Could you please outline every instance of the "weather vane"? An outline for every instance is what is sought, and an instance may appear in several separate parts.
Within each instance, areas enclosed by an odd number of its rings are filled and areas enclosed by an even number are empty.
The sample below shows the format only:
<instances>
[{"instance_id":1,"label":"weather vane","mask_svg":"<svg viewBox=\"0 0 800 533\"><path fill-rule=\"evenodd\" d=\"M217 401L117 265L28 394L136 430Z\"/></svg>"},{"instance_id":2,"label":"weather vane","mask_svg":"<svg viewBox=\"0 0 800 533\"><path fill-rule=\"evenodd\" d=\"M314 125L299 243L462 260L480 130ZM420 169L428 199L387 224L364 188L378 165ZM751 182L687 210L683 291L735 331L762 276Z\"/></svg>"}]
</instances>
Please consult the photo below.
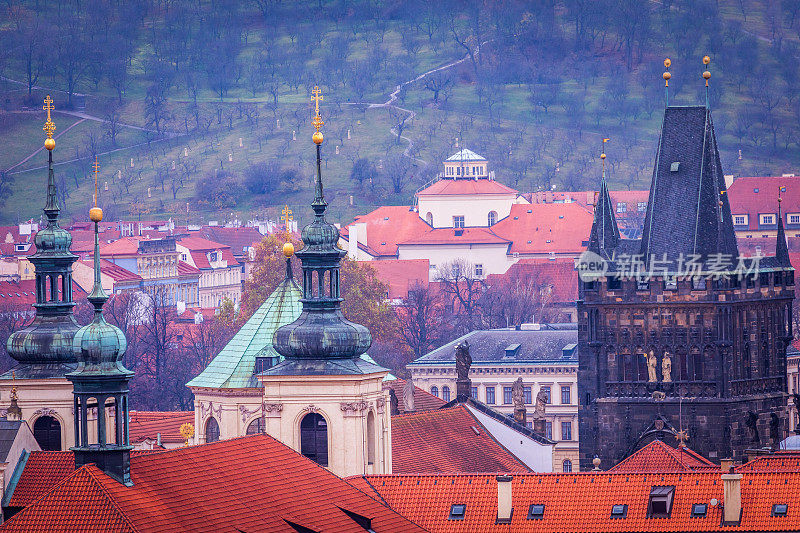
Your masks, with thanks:
<instances>
[{"instance_id":1,"label":"weather vane","mask_svg":"<svg viewBox=\"0 0 800 533\"><path fill-rule=\"evenodd\" d=\"M43 108L47 113L47 120L42 130L46 133L47 137L45 142L45 146L48 150L52 150L54 148L55 144L53 137L56 127L51 118L51 113L55 108L53 105L53 101L50 95L47 95L45 99Z\"/></svg>"},{"instance_id":2,"label":"weather vane","mask_svg":"<svg viewBox=\"0 0 800 533\"><path fill-rule=\"evenodd\" d=\"M286 204L282 211L282 215L280 218L284 223L286 227L286 232L291 231L290 226L291 222L293 219L292 210Z\"/></svg>"}]
</instances>

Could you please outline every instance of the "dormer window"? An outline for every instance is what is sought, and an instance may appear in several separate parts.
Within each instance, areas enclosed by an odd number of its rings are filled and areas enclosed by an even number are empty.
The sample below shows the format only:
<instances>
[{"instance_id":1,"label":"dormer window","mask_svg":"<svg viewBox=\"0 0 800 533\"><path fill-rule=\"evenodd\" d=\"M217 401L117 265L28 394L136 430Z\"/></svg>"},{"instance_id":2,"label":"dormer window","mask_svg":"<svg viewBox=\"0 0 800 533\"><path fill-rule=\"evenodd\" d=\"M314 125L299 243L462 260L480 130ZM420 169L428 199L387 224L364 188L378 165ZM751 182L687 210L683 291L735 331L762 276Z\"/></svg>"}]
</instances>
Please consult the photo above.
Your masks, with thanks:
<instances>
[{"instance_id":1,"label":"dormer window","mask_svg":"<svg viewBox=\"0 0 800 533\"><path fill-rule=\"evenodd\" d=\"M747 215L734 215L733 217L735 226L743 226L747 225Z\"/></svg>"},{"instance_id":2,"label":"dormer window","mask_svg":"<svg viewBox=\"0 0 800 533\"><path fill-rule=\"evenodd\" d=\"M772 225L776 224L775 218L775 214L761 214L760 217L760 224L763 225Z\"/></svg>"},{"instance_id":3,"label":"dormer window","mask_svg":"<svg viewBox=\"0 0 800 533\"><path fill-rule=\"evenodd\" d=\"M651 490L647 514L648 518L668 518L671 512L675 487L673 486L654 486Z\"/></svg>"},{"instance_id":4,"label":"dormer window","mask_svg":"<svg viewBox=\"0 0 800 533\"><path fill-rule=\"evenodd\" d=\"M209 255L209 259L211 262L215 262L218 260L217 257L217 252L210 252Z\"/></svg>"},{"instance_id":5,"label":"dormer window","mask_svg":"<svg viewBox=\"0 0 800 533\"><path fill-rule=\"evenodd\" d=\"M617 203L617 207L616 209L617 213L626 213L627 211L627 204L623 202L619 202Z\"/></svg>"}]
</instances>

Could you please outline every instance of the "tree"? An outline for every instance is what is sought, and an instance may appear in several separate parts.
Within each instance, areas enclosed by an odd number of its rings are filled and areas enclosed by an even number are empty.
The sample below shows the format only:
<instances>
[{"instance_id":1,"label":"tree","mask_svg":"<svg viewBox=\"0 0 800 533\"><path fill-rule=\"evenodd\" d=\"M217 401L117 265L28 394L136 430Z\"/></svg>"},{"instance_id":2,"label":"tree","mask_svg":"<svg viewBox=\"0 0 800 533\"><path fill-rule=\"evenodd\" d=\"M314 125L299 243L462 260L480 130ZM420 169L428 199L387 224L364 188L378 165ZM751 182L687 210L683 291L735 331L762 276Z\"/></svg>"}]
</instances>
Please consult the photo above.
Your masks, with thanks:
<instances>
[{"instance_id":1,"label":"tree","mask_svg":"<svg viewBox=\"0 0 800 533\"><path fill-rule=\"evenodd\" d=\"M486 288L479 301L488 327L507 327L537 320L541 322L549 322L557 318L557 310L552 306L553 292L553 281L538 268L520 268L512 267L509 272L504 275L496 277Z\"/></svg>"},{"instance_id":2,"label":"tree","mask_svg":"<svg viewBox=\"0 0 800 533\"><path fill-rule=\"evenodd\" d=\"M398 194L402 193L404 187L408 182L408 175L410 168L410 160L401 152L390 154L384 162L384 173L391 186L394 193Z\"/></svg>"},{"instance_id":3,"label":"tree","mask_svg":"<svg viewBox=\"0 0 800 533\"><path fill-rule=\"evenodd\" d=\"M349 320L366 326L377 340L388 339L394 337L395 323L395 318L387 299L389 287L377 277L375 269L367 262L360 262L345 257L341 263L341 295L344 300L342 304L342 312Z\"/></svg>"},{"instance_id":4,"label":"tree","mask_svg":"<svg viewBox=\"0 0 800 533\"><path fill-rule=\"evenodd\" d=\"M245 321L257 310L285 277L285 257L282 250L285 243L291 242L297 251L303 246L297 234L285 231L280 231L265 236L260 243L256 245L249 277L245 282L240 309L240 314ZM291 262L295 280L302 280L298 260L294 257Z\"/></svg>"},{"instance_id":5,"label":"tree","mask_svg":"<svg viewBox=\"0 0 800 533\"><path fill-rule=\"evenodd\" d=\"M350 179L357 183L359 187L363 187L365 182L374 178L377 174L377 170L372 162L365 158L359 158L354 162L350 175Z\"/></svg>"},{"instance_id":6,"label":"tree","mask_svg":"<svg viewBox=\"0 0 800 533\"><path fill-rule=\"evenodd\" d=\"M178 331L175 325L176 311L171 302L167 289L163 286L154 286L147 289L143 297L142 323L136 327L134 334L139 336L142 350L140 356L131 362L136 373L136 381L142 394L136 395L139 402L146 403L148 407L160 410L167 410L171 407L160 391L164 391L168 374L166 370L167 359L177 344ZM134 387L132 382L132 395Z\"/></svg>"},{"instance_id":7,"label":"tree","mask_svg":"<svg viewBox=\"0 0 800 533\"><path fill-rule=\"evenodd\" d=\"M106 134L110 141L112 146L117 147L116 136L118 135L120 127L120 114L119 109L115 104L109 107L104 116L106 130Z\"/></svg>"},{"instance_id":8,"label":"tree","mask_svg":"<svg viewBox=\"0 0 800 533\"><path fill-rule=\"evenodd\" d=\"M424 85L425 89L433 93L434 103L439 103L439 94L442 92L447 92L453 84L453 77L449 70L440 70L430 75L425 77Z\"/></svg>"},{"instance_id":9,"label":"tree","mask_svg":"<svg viewBox=\"0 0 800 533\"><path fill-rule=\"evenodd\" d=\"M448 311L453 314L455 326L459 333L465 333L479 328L482 324L481 308L478 303L483 293L484 287L484 281L479 277L475 275L475 265L463 258L458 258L442 264L438 267L435 278L440 285L440 289L447 302Z\"/></svg>"},{"instance_id":10,"label":"tree","mask_svg":"<svg viewBox=\"0 0 800 533\"><path fill-rule=\"evenodd\" d=\"M273 159L268 162L259 162L252 165L247 168L244 173L244 186L253 194L267 194L275 191L280 181L282 170L278 161Z\"/></svg>"},{"instance_id":11,"label":"tree","mask_svg":"<svg viewBox=\"0 0 800 533\"><path fill-rule=\"evenodd\" d=\"M400 341L408 347L415 359L425 354L437 341L443 337L443 330L445 326L443 305L442 298L423 284L417 282L409 289L408 294L394 310L397 323L397 331Z\"/></svg>"}]
</instances>

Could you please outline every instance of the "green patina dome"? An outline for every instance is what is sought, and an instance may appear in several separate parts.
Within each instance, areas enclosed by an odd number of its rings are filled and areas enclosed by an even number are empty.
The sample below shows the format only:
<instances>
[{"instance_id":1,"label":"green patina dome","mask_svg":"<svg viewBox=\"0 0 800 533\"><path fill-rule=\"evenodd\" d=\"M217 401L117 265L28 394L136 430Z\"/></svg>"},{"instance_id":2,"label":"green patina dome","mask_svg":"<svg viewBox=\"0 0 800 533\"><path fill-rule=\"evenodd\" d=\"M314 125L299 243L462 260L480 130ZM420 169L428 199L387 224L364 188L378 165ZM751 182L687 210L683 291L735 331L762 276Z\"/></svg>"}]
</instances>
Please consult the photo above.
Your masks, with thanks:
<instances>
[{"instance_id":1,"label":"green patina dome","mask_svg":"<svg viewBox=\"0 0 800 533\"><path fill-rule=\"evenodd\" d=\"M106 321L102 313L96 313L92 322L78 330L73 339L72 348L78 364L75 374L96 373L102 373L108 375L116 373L125 374L132 373L122 365L122 358L127 347L127 341L122 331Z\"/></svg>"}]
</instances>

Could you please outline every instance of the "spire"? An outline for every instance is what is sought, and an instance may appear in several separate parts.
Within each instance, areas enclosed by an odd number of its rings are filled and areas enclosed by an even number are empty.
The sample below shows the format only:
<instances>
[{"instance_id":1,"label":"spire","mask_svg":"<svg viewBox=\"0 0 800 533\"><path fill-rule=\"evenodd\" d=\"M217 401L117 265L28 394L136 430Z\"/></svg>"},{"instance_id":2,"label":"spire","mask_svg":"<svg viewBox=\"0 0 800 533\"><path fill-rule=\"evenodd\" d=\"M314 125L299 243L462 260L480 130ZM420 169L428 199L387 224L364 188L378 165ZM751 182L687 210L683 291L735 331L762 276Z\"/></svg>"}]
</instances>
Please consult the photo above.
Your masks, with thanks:
<instances>
[{"instance_id":1,"label":"spire","mask_svg":"<svg viewBox=\"0 0 800 533\"><path fill-rule=\"evenodd\" d=\"M326 221L324 216L327 204L324 198L321 170L321 146L324 137L319 128L324 124L318 109L323 97L318 87L314 87L312 99L315 104L315 116L312 122L316 130L312 138L316 146L317 158L317 176L315 184L315 196L311 206L315 213L314 221L302 229L303 248L296 253L301 262L303 273L303 311L297 320L278 329L274 334L273 343L277 352L288 359L273 369L300 373L307 370L287 369L286 364L298 359L322 361L356 359L371 346L371 336L367 327L347 321L341 312L340 279L340 262L346 252L338 247L339 234L338 229ZM358 364L354 363L348 367L350 371L359 371ZM345 368L339 365L338 370Z\"/></svg>"},{"instance_id":2,"label":"spire","mask_svg":"<svg viewBox=\"0 0 800 533\"><path fill-rule=\"evenodd\" d=\"M669 107L669 81L671 78L671 74L669 71L671 64L671 60L667 57L664 62L665 71L662 76L665 81L665 107Z\"/></svg>"},{"instance_id":3,"label":"spire","mask_svg":"<svg viewBox=\"0 0 800 533\"><path fill-rule=\"evenodd\" d=\"M98 223L102 221L103 215L102 209L97 206L99 164L96 157L93 165L95 182L94 206L90 211L90 218L94 223L94 252L93 256L94 262L94 286L87 298L95 308L95 315L102 313L102 308L108 297L105 293L102 287L101 280L100 259L99 252L99 236Z\"/></svg>"},{"instance_id":4,"label":"spire","mask_svg":"<svg viewBox=\"0 0 800 533\"><path fill-rule=\"evenodd\" d=\"M777 237L775 258L776 266L783 267L791 267L791 262L789 256L787 243L784 228L781 209L781 193L785 191L785 187L780 186L778 190Z\"/></svg>"},{"instance_id":5,"label":"spire","mask_svg":"<svg viewBox=\"0 0 800 533\"><path fill-rule=\"evenodd\" d=\"M607 185L605 173L605 161L606 157L604 146L610 139L604 137L603 142L603 148L601 154L602 168L601 187L596 202L594 214L594 220L590 237L589 250L610 257L613 251L618 245L620 240L620 236L613 207Z\"/></svg>"}]
</instances>

